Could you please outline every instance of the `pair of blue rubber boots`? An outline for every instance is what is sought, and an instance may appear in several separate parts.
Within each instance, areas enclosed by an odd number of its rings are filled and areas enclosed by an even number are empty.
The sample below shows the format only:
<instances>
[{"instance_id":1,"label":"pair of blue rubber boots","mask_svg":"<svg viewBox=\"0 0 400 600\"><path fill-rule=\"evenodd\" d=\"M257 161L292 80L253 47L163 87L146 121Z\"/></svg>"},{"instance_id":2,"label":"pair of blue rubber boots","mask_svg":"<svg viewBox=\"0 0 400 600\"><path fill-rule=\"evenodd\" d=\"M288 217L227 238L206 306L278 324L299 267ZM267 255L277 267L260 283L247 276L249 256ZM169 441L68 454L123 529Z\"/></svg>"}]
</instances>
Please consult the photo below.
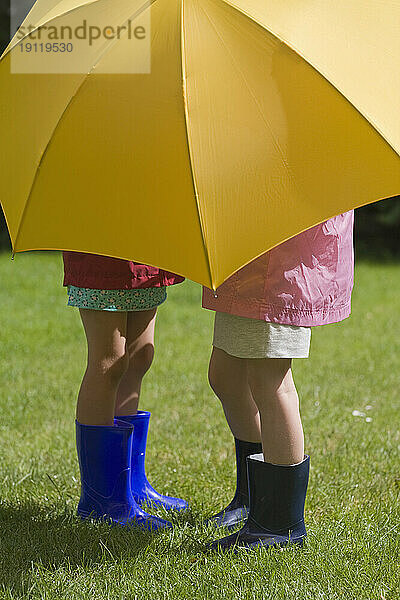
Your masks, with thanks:
<instances>
[{"instance_id":1,"label":"pair of blue rubber boots","mask_svg":"<svg viewBox=\"0 0 400 600\"><path fill-rule=\"evenodd\" d=\"M113 426L95 426L83 425L76 421L76 443L81 476L81 495L78 507L78 515L82 518L104 519L119 525L130 525L154 532L173 526L169 521L149 514L141 507L146 503L167 509L181 511L189 507L185 500L162 495L155 491L148 481L145 472L145 459L150 413L145 411L139 411L135 416L124 416L116 418Z\"/></svg>"}]
</instances>

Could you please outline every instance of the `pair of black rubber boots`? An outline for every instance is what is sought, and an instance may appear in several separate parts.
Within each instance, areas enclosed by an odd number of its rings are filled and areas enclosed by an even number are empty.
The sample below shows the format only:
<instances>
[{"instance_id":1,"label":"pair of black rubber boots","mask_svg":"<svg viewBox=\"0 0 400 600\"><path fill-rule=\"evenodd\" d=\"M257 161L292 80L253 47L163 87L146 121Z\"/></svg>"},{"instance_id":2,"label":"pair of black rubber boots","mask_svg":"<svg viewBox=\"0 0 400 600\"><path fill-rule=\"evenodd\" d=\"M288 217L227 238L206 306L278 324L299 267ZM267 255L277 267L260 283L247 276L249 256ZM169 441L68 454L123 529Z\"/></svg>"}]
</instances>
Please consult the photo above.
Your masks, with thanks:
<instances>
[{"instance_id":1,"label":"pair of black rubber boots","mask_svg":"<svg viewBox=\"0 0 400 600\"><path fill-rule=\"evenodd\" d=\"M208 520L219 527L233 528L244 521L242 529L210 544L209 548L225 550L242 548L249 549L260 547L277 547L292 544L302 545L306 536L306 530L304 522L304 507L309 475L309 456L305 456L303 461L294 465L276 465L264 462L261 444L243 441L235 438L237 477L236 491L233 500L224 510Z\"/></svg>"}]
</instances>

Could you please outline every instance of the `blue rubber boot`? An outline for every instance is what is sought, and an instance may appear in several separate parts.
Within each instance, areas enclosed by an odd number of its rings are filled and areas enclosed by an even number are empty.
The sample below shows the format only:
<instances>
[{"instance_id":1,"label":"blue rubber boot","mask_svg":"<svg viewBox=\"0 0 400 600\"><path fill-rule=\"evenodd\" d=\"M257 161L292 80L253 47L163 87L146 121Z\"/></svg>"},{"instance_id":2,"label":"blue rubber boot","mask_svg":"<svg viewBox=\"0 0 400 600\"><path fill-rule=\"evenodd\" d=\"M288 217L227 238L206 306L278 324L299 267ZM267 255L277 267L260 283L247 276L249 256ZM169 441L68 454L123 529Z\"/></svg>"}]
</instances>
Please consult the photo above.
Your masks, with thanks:
<instances>
[{"instance_id":1,"label":"blue rubber boot","mask_svg":"<svg viewBox=\"0 0 400 600\"><path fill-rule=\"evenodd\" d=\"M113 426L95 426L83 425L76 421L76 435L77 451L81 476L81 495L78 507L78 514L82 519L91 518L108 520L115 524L126 526L136 526L153 532L173 526L166 520L147 514L139 507L132 494L131 485L131 463L133 427L127 423L116 419Z\"/></svg>"},{"instance_id":2,"label":"blue rubber boot","mask_svg":"<svg viewBox=\"0 0 400 600\"><path fill-rule=\"evenodd\" d=\"M150 484L147 479L145 471L145 457L149 424L149 421L151 413L146 411L138 411L136 415L124 416L118 416L118 419L133 425L133 434L131 472L131 481L132 493L137 503L140 505L146 502L163 507L168 510L182 511L188 508L188 504L185 500L163 495L157 492Z\"/></svg>"},{"instance_id":3,"label":"blue rubber boot","mask_svg":"<svg viewBox=\"0 0 400 600\"><path fill-rule=\"evenodd\" d=\"M249 550L257 548L279 547L291 544L302 545L306 537L306 530L304 522L304 508L309 475L309 456L305 456L303 461L295 465L276 465L264 462L262 453L247 457L250 505L248 518L242 529L235 533L211 543L208 547L214 550L220 549L224 551L231 549L235 551L239 548Z\"/></svg>"}]
</instances>

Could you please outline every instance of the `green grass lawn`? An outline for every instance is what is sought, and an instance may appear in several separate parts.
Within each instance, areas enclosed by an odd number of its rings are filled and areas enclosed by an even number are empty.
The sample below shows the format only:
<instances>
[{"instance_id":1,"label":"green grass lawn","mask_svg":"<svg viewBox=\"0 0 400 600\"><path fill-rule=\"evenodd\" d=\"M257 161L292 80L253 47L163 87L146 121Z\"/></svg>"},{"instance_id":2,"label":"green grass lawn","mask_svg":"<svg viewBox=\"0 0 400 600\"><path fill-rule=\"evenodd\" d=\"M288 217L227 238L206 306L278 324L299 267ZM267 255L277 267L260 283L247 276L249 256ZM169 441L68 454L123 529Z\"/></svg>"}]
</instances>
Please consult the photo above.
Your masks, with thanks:
<instances>
[{"instance_id":1,"label":"green grass lawn","mask_svg":"<svg viewBox=\"0 0 400 600\"><path fill-rule=\"evenodd\" d=\"M234 489L233 443L219 406L206 382L212 327L212 314L200 308L200 287L189 282L170 290L169 301L160 308L156 338L156 360L144 384L141 408L152 411L147 467L149 478L157 489L190 499L192 510L186 517L177 518L174 530L154 536L100 524L79 522L74 513L79 495L79 474L74 445L74 407L86 356L85 340L76 309L66 308L61 259L57 254L18 255L12 262L7 254L0 255L0 598L157 600L168 599L257 599L398 600L400 596L399 542L399 501L400 264L361 264L357 267L352 317L339 324L314 330L310 360L294 361L295 378L301 398L307 450L311 457L311 474L306 506L306 520L309 533L307 547L225 555L204 553L204 543L213 538L213 530L202 521L229 501ZM351 415L354 409L365 413L368 418Z\"/></svg>"}]
</instances>

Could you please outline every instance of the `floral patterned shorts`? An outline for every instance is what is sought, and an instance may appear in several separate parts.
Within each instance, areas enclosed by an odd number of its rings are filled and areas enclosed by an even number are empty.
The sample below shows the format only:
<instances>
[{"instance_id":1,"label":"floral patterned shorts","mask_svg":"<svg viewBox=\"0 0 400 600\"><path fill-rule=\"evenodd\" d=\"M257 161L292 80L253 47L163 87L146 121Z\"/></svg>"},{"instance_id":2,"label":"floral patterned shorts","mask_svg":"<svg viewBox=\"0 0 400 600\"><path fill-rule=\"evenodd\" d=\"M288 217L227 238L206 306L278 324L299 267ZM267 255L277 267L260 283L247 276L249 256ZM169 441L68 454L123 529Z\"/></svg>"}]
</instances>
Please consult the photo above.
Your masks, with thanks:
<instances>
[{"instance_id":1,"label":"floral patterned shorts","mask_svg":"<svg viewBox=\"0 0 400 600\"><path fill-rule=\"evenodd\" d=\"M167 296L166 287L120 290L110 290L85 288L77 287L70 285L67 290L68 292L68 306L72 306L85 309L111 311L139 311L150 310L160 305L166 300Z\"/></svg>"}]
</instances>

